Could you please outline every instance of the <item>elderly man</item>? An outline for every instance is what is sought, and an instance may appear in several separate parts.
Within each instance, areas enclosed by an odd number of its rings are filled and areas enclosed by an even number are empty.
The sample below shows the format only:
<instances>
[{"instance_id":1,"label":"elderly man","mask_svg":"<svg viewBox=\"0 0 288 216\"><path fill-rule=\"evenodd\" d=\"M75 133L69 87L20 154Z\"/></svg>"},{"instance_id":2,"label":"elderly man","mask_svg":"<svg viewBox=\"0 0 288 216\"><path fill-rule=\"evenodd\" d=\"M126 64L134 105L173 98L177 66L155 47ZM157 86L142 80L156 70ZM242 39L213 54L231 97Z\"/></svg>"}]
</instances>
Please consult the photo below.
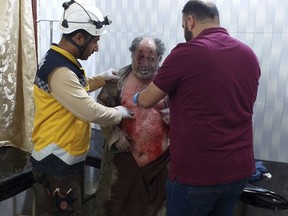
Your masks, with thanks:
<instances>
[{"instance_id":1,"label":"elderly man","mask_svg":"<svg viewBox=\"0 0 288 216\"><path fill-rule=\"evenodd\" d=\"M134 118L127 121L123 120L120 125L112 127L102 127L105 140L104 151L104 157L102 163L102 169L96 196L97 203L96 210L96 215L119 216L146 216L159 215L163 212L165 200L165 182L167 175L168 151L167 149L169 141L168 136L168 124L163 120L167 120L167 108L166 97L150 109L145 109L135 106L130 99L132 95L148 86L154 77L161 61L165 48L164 44L159 39L155 38L142 36L134 39L130 47L132 60L132 64L120 69L119 73L120 79L118 83L114 82L107 83L98 96L98 102L108 106L115 106L122 105L132 110L134 114Z\"/></svg>"}]
</instances>

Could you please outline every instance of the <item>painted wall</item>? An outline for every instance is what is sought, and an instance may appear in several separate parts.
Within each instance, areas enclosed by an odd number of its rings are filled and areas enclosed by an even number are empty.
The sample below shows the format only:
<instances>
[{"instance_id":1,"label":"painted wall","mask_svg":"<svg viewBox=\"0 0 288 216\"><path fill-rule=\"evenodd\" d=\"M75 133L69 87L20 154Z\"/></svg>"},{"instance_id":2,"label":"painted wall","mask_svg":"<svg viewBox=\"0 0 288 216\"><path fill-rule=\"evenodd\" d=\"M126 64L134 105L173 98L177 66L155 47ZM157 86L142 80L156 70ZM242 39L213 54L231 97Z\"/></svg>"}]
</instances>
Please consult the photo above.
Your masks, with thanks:
<instances>
[{"instance_id":1,"label":"painted wall","mask_svg":"<svg viewBox=\"0 0 288 216\"><path fill-rule=\"evenodd\" d=\"M222 26L228 29L231 35L248 44L256 53L261 64L262 74L259 87L259 92L254 111L254 143L255 155L257 159L288 162L288 51L288 0L214 0L218 7ZM86 0L100 8L104 15L110 15L113 21L112 25L108 26L109 33L100 39L100 51L92 56L88 61L82 63L90 76L112 67L118 69L130 63L130 53L128 48L133 38L138 35L143 33L159 37L163 40L167 48L166 56L177 43L184 41L181 25L181 10L187 0L111 0ZM58 29L58 22L53 22L52 31L50 31L50 21L39 21L38 25L40 34L39 47L39 55L43 56L48 48L51 41L58 42L60 38L60 33ZM63 0L38 0L39 9L38 20L59 20L62 15L62 6Z\"/></svg>"}]
</instances>

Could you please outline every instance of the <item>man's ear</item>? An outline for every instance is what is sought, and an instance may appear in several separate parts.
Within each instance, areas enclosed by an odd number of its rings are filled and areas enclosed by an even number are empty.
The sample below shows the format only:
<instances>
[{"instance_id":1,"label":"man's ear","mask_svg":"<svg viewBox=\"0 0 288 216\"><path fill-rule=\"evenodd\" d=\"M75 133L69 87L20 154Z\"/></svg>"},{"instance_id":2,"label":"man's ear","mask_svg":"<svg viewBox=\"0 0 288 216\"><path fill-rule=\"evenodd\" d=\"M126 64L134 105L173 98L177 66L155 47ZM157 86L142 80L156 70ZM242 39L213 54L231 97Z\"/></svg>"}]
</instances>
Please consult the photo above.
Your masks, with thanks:
<instances>
[{"instance_id":1,"label":"man's ear","mask_svg":"<svg viewBox=\"0 0 288 216\"><path fill-rule=\"evenodd\" d=\"M187 27L189 31L192 31L193 27L194 29L195 23L195 19L192 15L188 15L187 20Z\"/></svg>"},{"instance_id":2,"label":"man's ear","mask_svg":"<svg viewBox=\"0 0 288 216\"><path fill-rule=\"evenodd\" d=\"M82 44L85 40L85 39L82 33L80 32L79 32L75 34L74 39L77 44Z\"/></svg>"}]
</instances>

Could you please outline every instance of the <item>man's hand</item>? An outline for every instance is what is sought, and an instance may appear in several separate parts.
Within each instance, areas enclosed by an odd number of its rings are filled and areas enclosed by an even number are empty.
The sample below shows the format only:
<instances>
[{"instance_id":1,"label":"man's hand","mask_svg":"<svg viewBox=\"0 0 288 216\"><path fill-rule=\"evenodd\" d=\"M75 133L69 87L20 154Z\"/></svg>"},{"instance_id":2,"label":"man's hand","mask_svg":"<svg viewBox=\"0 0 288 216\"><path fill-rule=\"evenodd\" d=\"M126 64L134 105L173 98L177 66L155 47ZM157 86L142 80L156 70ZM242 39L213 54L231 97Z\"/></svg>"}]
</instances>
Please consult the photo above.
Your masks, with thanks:
<instances>
[{"instance_id":1,"label":"man's hand","mask_svg":"<svg viewBox=\"0 0 288 216\"><path fill-rule=\"evenodd\" d=\"M121 78L118 76L118 72L115 70L111 68L106 71L99 74L101 76L107 81L112 80L118 80Z\"/></svg>"},{"instance_id":2,"label":"man's hand","mask_svg":"<svg viewBox=\"0 0 288 216\"><path fill-rule=\"evenodd\" d=\"M122 151L123 152L127 152L131 150L131 146L129 141L131 141L131 139L125 131L121 130L119 130L118 133L119 133L118 136L119 134L119 139L115 144L118 150Z\"/></svg>"},{"instance_id":3,"label":"man's hand","mask_svg":"<svg viewBox=\"0 0 288 216\"><path fill-rule=\"evenodd\" d=\"M164 122L168 125L170 124L170 109L169 108L165 108L165 109L160 110L160 113Z\"/></svg>"},{"instance_id":4,"label":"man's hand","mask_svg":"<svg viewBox=\"0 0 288 216\"><path fill-rule=\"evenodd\" d=\"M113 107L118 110L118 111L122 117L123 118L132 118L130 119L134 118L133 116L134 114L131 110L126 108L127 107L121 106L115 106L117 107Z\"/></svg>"}]
</instances>

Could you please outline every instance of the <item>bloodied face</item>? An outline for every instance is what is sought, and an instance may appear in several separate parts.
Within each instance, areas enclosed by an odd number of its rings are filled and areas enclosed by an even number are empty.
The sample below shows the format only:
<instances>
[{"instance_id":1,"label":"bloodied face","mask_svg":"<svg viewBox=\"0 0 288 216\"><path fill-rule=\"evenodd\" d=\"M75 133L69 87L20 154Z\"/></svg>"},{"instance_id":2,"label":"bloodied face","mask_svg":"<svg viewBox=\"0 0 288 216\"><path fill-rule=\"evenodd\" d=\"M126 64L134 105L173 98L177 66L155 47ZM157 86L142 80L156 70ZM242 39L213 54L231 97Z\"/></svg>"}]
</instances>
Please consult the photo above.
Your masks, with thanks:
<instances>
[{"instance_id":1,"label":"bloodied face","mask_svg":"<svg viewBox=\"0 0 288 216\"><path fill-rule=\"evenodd\" d=\"M158 57L157 52L156 45L153 39L149 38L144 38L139 44L134 53L132 53L132 69L136 76L141 79L151 79L154 77L159 65L160 58Z\"/></svg>"}]
</instances>

